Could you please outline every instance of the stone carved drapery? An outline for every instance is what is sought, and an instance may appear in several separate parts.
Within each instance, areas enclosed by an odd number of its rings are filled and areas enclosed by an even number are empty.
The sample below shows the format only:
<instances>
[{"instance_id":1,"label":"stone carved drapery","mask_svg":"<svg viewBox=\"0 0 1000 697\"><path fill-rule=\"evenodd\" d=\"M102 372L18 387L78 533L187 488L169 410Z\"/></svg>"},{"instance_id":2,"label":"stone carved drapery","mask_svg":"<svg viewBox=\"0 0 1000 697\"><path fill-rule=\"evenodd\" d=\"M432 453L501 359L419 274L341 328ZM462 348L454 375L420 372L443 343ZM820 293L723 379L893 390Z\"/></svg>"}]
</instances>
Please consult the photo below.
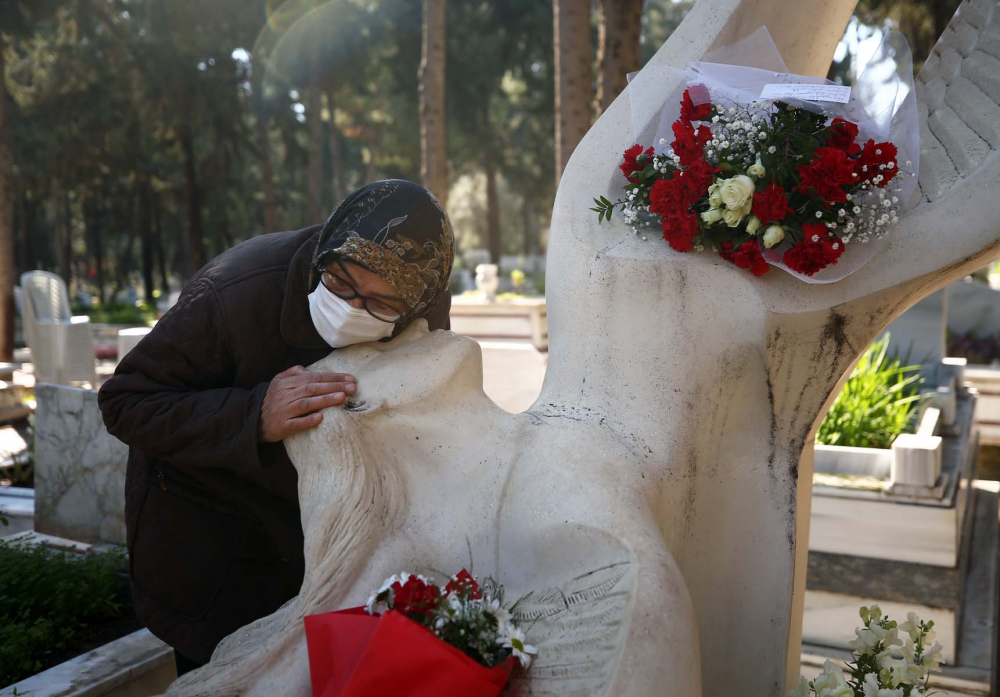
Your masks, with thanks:
<instances>
[{"instance_id":1,"label":"stone carved drapery","mask_svg":"<svg viewBox=\"0 0 1000 697\"><path fill-rule=\"evenodd\" d=\"M644 456L646 450L619 425L596 422L588 411L554 406L514 416L499 409L483 394L481 352L473 341L447 332L429 333L422 319L390 343L357 346L337 352L312 367L350 372L364 377L355 401L344 410L330 410L320 426L285 441L299 474L299 494L305 538L306 576L299 596L270 616L241 629L223 641L209 666L179 679L169 695L271 695L308 696L309 677L302 616L362 604L387 576L402 570L444 577L465 566L503 581L511 599L526 595L520 610L541 653L528 677L515 676L509 695L647 695L670 683L678 696L697 697L700 693L697 628L687 591L642 493L643 474L628 464Z\"/></svg>"},{"instance_id":2,"label":"stone carved drapery","mask_svg":"<svg viewBox=\"0 0 1000 697\"><path fill-rule=\"evenodd\" d=\"M614 195L621 184L613 164L632 140L628 97L620 97L587 134L566 167L555 202L548 261L551 346L548 373L539 401L524 415L506 415L482 400L480 360L467 343L446 333L421 334L418 327L385 347L356 347L317 365L355 372L363 377L361 403L288 446L296 466L328 477L301 492L308 552L316 558L299 598L274 615L239 631L221 646L212 665L178 682L171 694L307 694L300 618L303 613L359 604L383 577L402 568L450 572L474 558L477 573L499 575L515 594L533 590L543 653L529 680L515 683L513 693L560 695L782 695L789 641L794 635L793 594L803 590L794 566L805 550L797 526L808 513L811 471L799 470L802 449L855 358L885 325L920 298L1000 255L1000 218L989 204L1000 178L1000 24L995 0L965 2L918 80L922 129L921 198L874 261L841 283L810 286L778 272L758 280L711 256L675 253L662 243L643 243L623 227L600 226L588 208L592 194ZM766 24L793 73L823 74L853 6L853 2L701 1L632 87L672 92L659 66L677 67ZM360 452L380 463L396 463L406 500L397 497L398 516L364 516L347 527L361 554L356 568L339 568L322 552L339 541L330 517L350 490L334 468L346 466L337 434L354 423Z\"/></svg>"}]
</instances>

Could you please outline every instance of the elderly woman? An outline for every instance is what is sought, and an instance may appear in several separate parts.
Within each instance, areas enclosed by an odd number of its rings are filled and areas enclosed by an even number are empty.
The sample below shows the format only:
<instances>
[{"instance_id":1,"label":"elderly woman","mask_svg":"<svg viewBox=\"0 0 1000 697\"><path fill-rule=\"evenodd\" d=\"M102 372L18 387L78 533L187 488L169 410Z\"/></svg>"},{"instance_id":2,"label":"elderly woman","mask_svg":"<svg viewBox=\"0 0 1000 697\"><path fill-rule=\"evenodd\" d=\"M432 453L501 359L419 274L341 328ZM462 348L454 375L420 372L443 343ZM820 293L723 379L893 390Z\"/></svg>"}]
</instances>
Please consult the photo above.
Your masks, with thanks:
<instances>
[{"instance_id":1,"label":"elderly woman","mask_svg":"<svg viewBox=\"0 0 1000 697\"><path fill-rule=\"evenodd\" d=\"M180 673L207 662L218 642L236 629L270 613L298 592L303 577L303 550L295 472L281 442L285 436L320 424L322 409L344 404L357 389L354 375L307 372L304 367L328 355L331 349L394 337L416 318L427 318L431 329L448 328L449 282L455 243L447 214L432 193L410 182L394 180L373 183L350 195L323 226L253 238L218 256L189 281L178 302L134 350L124 357L114 375L100 390L99 403L109 432L130 446L126 482L126 518L133 596L138 615L154 634L175 648Z\"/></svg>"}]
</instances>

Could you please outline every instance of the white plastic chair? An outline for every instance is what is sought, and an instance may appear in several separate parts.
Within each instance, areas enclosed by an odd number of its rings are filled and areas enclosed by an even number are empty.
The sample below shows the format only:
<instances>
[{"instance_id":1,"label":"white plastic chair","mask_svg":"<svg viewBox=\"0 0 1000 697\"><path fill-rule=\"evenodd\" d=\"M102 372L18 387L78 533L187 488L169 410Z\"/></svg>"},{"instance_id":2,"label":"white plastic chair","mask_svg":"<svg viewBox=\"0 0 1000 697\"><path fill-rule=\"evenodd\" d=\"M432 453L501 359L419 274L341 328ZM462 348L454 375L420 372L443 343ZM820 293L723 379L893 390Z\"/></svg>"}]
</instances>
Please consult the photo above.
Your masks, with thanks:
<instances>
[{"instance_id":1,"label":"white plastic chair","mask_svg":"<svg viewBox=\"0 0 1000 697\"><path fill-rule=\"evenodd\" d=\"M32 271L21 275L22 303L22 317L26 342L31 351L36 381L66 384L73 382L87 382L96 387L95 355L88 316L71 316L66 284L58 275L42 271Z\"/></svg>"}]
</instances>

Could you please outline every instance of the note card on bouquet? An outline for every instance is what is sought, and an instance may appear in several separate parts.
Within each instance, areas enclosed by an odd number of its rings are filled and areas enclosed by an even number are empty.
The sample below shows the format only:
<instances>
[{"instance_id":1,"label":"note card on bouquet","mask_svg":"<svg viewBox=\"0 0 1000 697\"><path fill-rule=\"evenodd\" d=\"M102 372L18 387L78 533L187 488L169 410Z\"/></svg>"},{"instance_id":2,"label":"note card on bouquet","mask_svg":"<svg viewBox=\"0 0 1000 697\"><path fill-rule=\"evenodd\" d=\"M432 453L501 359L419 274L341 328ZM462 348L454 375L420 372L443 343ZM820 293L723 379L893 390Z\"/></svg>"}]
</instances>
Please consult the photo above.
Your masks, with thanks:
<instances>
[{"instance_id":1,"label":"note card on bouquet","mask_svg":"<svg viewBox=\"0 0 1000 697\"><path fill-rule=\"evenodd\" d=\"M760 95L760 99L775 100L786 99L790 98L811 101L820 101L842 103L846 103L850 100L851 86L797 83L795 84L766 84Z\"/></svg>"}]
</instances>

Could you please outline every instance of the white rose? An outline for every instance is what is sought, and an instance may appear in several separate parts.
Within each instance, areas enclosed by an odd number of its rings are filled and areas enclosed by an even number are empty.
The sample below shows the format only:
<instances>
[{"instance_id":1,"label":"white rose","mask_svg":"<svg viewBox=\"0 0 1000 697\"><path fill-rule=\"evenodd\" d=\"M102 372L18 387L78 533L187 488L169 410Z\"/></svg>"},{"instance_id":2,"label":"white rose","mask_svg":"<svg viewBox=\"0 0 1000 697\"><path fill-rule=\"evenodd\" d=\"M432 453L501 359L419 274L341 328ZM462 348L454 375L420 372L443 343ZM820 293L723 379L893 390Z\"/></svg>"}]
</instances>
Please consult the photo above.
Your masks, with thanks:
<instances>
[{"instance_id":1,"label":"white rose","mask_svg":"<svg viewBox=\"0 0 1000 697\"><path fill-rule=\"evenodd\" d=\"M751 177L760 178L764 176L766 172L759 157L758 158L755 164L749 167L747 171Z\"/></svg>"},{"instance_id":2,"label":"white rose","mask_svg":"<svg viewBox=\"0 0 1000 697\"><path fill-rule=\"evenodd\" d=\"M745 175L736 175L738 176L723 181L720 191L723 202L728 210L739 210L743 209L752 203L753 196L755 189L754 184L751 178Z\"/></svg>"},{"instance_id":3,"label":"white rose","mask_svg":"<svg viewBox=\"0 0 1000 697\"><path fill-rule=\"evenodd\" d=\"M712 208L719 208L722 204L722 200L720 191L722 180L717 178L714 183L710 185L707 191L709 203Z\"/></svg>"},{"instance_id":4,"label":"white rose","mask_svg":"<svg viewBox=\"0 0 1000 697\"><path fill-rule=\"evenodd\" d=\"M764 231L763 241L765 248L772 248L781 242L784 238L785 234L782 227L779 225L771 225Z\"/></svg>"},{"instance_id":5,"label":"white rose","mask_svg":"<svg viewBox=\"0 0 1000 697\"><path fill-rule=\"evenodd\" d=\"M738 226L742 220L744 216L742 209L735 210L725 210L723 214L723 220L729 227L733 228Z\"/></svg>"},{"instance_id":6,"label":"white rose","mask_svg":"<svg viewBox=\"0 0 1000 697\"><path fill-rule=\"evenodd\" d=\"M711 209L711 210L703 212L701 215L702 220L708 225L712 225L722 219L723 215L723 210L716 208Z\"/></svg>"},{"instance_id":7,"label":"white rose","mask_svg":"<svg viewBox=\"0 0 1000 697\"><path fill-rule=\"evenodd\" d=\"M747 224L746 231L749 235L754 235L758 231L762 224L760 220L755 216L751 215Z\"/></svg>"}]
</instances>

